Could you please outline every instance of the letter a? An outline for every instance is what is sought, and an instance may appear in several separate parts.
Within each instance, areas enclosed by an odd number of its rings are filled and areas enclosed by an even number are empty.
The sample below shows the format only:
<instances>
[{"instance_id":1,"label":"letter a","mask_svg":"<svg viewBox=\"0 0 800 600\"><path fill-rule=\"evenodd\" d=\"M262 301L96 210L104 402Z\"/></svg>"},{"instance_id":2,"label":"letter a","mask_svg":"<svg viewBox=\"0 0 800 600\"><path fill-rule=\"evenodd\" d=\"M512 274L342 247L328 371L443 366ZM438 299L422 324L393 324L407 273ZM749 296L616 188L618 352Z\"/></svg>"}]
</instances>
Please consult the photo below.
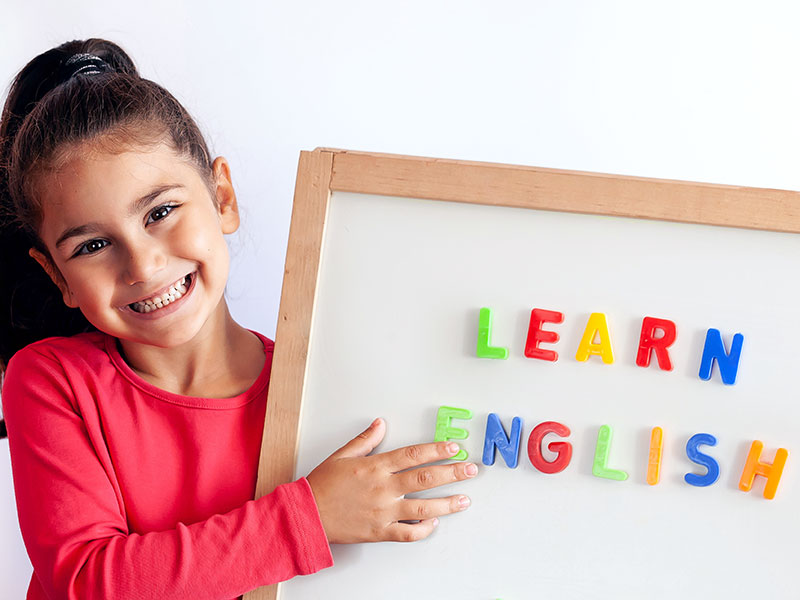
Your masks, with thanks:
<instances>
[{"instance_id":1,"label":"letter a","mask_svg":"<svg viewBox=\"0 0 800 600\"><path fill-rule=\"evenodd\" d=\"M582 362L587 361L590 355L597 355L601 356L603 362L607 364L612 364L614 360L610 337L605 314L601 313L592 313L588 320L583 337L579 345L575 359ZM599 336L599 342L595 344L594 339Z\"/></svg>"}]
</instances>

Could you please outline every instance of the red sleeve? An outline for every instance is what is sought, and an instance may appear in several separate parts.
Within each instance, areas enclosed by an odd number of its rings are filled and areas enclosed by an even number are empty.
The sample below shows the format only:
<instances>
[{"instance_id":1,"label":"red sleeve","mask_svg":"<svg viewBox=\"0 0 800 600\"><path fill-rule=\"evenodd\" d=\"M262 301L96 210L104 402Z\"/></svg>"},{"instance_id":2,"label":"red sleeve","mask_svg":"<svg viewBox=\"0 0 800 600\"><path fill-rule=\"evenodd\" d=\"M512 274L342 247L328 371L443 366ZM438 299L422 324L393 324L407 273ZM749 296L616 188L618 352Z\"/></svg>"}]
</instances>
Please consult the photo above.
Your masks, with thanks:
<instances>
[{"instance_id":1,"label":"red sleeve","mask_svg":"<svg viewBox=\"0 0 800 600\"><path fill-rule=\"evenodd\" d=\"M9 364L2 392L3 413L7 423L16 499L22 535L37 579L50 598L82 599L86 598L125 599L153 598L226 600L257 587L317 571L332 564L332 558L311 490L305 478L280 486L271 493L224 514L215 515L203 521L161 532L129 533L122 503L108 466L103 465L89 439L83 420L75 406L69 382L59 362L28 347L18 352Z\"/></svg>"}]
</instances>

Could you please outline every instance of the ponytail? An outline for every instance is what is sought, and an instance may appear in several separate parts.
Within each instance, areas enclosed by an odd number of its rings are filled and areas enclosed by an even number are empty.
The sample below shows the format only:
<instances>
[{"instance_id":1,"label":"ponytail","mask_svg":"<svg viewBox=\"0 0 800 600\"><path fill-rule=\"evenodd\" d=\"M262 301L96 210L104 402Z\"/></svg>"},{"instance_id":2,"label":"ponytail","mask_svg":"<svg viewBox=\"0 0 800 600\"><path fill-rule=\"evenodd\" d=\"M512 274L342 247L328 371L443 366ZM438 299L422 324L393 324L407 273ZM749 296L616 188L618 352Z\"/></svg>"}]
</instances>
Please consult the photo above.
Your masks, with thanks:
<instances>
[{"instance_id":1,"label":"ponytail","mask_svg":"<svg viewBox=\"0 0 800 600\"><path fill-rule=\"evenodd\" d=\"M113 46L102 47L100 39L83 42L72 41L47 51L30 61L18 74L12 84L0 118L0 257L0 371L4 371L9 360L15 352L29 343L55 335L69 335L94 329L80 312L65 305L57 288L44 271L28 254L30 248L42 249L42 245L27 215L19 215L9 188L12 149L21 125L41 99L63 82L63 65L72 54L80 52L100 53L105 60L135 73L135 67L124 52L117 58ZM127 65L119 64L127 58Z\"/></svg>"},{"instance_id":2,"label":"ponytail","mask_svg":"<svg viewBox=\"0 0 800 600\"><path fill-rule=\"evenodd\" d=\"M17 75L11 85L0 119L0 379L12 355L27 344L52 336L67 336L95 329L78 310L66 306L58 289L43 270L28 254L33 247L50 257L39 236L43 207L36 191L37 175L56 166L68 151L85 142L108 141L116 145L135 142L148 143L163 135L178 153L191 159L207 183L212 181L211 161L207 145L195 122L180 103L166 90L154 82L141 78L131 58L118 46L110 41L94 38L67 42L34 58ZM84 75L77 74L70 64L78 54L89 54L100 59L101 68ZM0 420L0 438L5 429Z\"/></svg>"}]
</instances>

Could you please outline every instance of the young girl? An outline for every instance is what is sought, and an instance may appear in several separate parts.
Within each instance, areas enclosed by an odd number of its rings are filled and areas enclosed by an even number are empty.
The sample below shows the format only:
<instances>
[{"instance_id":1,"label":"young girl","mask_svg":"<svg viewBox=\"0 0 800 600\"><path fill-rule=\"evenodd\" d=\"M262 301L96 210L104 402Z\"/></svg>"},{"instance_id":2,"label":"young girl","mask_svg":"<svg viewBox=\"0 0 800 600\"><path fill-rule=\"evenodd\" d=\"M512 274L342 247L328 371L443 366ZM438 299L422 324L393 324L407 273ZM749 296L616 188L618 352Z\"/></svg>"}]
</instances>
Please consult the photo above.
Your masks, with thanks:
<instances>
[{"instance_id":1,"label":"young girl","mask_svg":"<svg viewBox=\"0 0 800 600\"><path fill-rule=\"evenodd\" d=\"M33 59L15 78L4 108L0 130L0 197L3 206L0 359L7 366L2 393L22 535L34 568L27 598L155 598L230 599L258 587L331 566L329 543L424 539L442 516L468 507L467 496L407 500L405 494L472 477L478 469L472 464L422 466L455 455L455 443L422 444L368 457L384 435L385 423L379 419L307 475L253 501L273 346L269 339L234 322L223 297L228 271L228 252L223 235L237 230L239 218L229 165L222 156L212 160L194 121L165 89L139 76L129 57L113 42L93 39L66 43Z\"/></svg>"}]
</instances>

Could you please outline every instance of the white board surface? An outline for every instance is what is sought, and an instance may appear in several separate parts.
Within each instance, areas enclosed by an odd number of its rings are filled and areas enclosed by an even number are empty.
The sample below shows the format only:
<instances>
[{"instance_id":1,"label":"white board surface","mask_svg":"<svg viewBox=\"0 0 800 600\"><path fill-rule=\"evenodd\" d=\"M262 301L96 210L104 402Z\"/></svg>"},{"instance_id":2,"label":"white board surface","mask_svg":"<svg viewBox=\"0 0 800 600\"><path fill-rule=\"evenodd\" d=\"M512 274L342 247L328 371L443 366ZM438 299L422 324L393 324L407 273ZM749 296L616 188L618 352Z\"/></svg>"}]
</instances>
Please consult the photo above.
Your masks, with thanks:
<instances>
[{"instance_id":1,"label":"white board surface","mask_svg":"<svg viewBox=\"0 0 800 600\"><path fill-rule=\"evenodd\" d=\"M335 567L309 577L297 578L281 585L281 598L590 599L797 598L799 588L793 568L800 544L796 451L800 421L796 389L800 242L794 234L336 192L331 196L322 253L301 420L297 476L304 475L378 415L387 419L387 437L377 451L433 440L437 407L445 405L471 409L473 420L453 422L471 431L462 445L481 469L476 479L445 487L435 494L466 493L473 504L465 513L445 517L431 538L415 544L368 544L333 547ZM574 458L564 472L547 476L533 468L524 449L533 426L550 419L569 426ZM707 328L718 328L728 346L736 331L745 336L736 385L723 385L716 366L710 382L697 377ZM775 500L763 499L763 477L745 494L737 486L752 440L763 440L768 461L779 446L790 452ZM670 349L674 371L635 366L641 321L644 316L669 319L677 323L677 340ZM509 469L499 455L493 467L480 464L488 413L498 413L508 431L513 416L524 421L519 468ZM526 358L523 353L531 308L564 312L564 323L545 327L560 334L557 363ZM585 364L574 359L588 316L595 311L607 316L616 361L608 366L594 355ZM685 456L687 438L700 432L715 435L719 444L702 450L719 461L721 476L715 485L694 488L682 479L687 472L704 473ZM613 428L610 466L629 472L629 479L620 483L591 475L598 428L605 423ZM493 344L510 348L508 360L479 359L475 354L479 308L491 307L494 313ZM661 483L652 487L645 482L650 431L656 425L665 430Z\"/></svg>"}]
</instances>

